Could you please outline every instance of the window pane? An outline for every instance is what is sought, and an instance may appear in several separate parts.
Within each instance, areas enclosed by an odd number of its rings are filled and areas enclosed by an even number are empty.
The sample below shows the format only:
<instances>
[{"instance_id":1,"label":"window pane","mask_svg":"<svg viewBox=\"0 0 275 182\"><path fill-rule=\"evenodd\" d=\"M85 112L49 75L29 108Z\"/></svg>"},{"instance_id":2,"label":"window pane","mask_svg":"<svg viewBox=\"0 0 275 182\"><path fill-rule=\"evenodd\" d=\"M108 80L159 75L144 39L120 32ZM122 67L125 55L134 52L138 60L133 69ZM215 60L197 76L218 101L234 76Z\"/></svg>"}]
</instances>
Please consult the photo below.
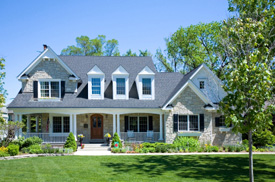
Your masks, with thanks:
<instances>
[{"instance_id":1,"label":"window pane","mask_svg":"<svg viewBox=\"0 0 275 182\"><path fill-rule=\"evenodd\" d=\"M101 85L100 78L92 78L92 94L101 94Z\"/></svg>"},{"instance_id":2,"label":"window pane","mask_svg":"<svg viewBox=\"0 0 275 182\"><path fill-rule=\"evenodd\" d=\"M98 128L101 128L102 126L102 122L100 117L98 117Z\"/></svg>"},{"instance_id":3,"label":"window pane","mask_svg":"<svg viewBox=\"0 0 275 182\"><path fill-rule=\"evenodd\" d=\"M198 131L198 116L196 115L191 115L189 116L189 120L190 124L189 122L190 126L189 127L190 131Z\"/></svg>"},{"instance_id":4,"label":"window pane","mask_svg":"<svg viewBox=\"0 0 275 182\"><path fill-rule=\"evenodd\" d=\"M151 95L151 79L149 78L143 78L142 81L142 85L143 95Z\"/></svg>"},{"instance_id":5,"label":"window pane","mask_svg":"<svg viewBox=\"0 0 275 182\"><path fill-rule=\"evenodd\" d=\"M96 128L96 117L93 117L93 128Z\"/></svg>"},{"instance_id":6,"label":"window pane","mask_svg":"<svg viewBox=\"0 0 275 182\"><path fill-rule=\"evenodd\" d=\"M51 82L51 97L54 97L59 98L59 82Z\"/></svg>"},{"instance_id":7,"label":"window pane","mask_svg":"<svg viewBox=\"0 0 275 182\"><path fill-rule=\"evenodd\" d=\"M40 82L40 91L41 97L49 97L49 82Z\"/></svg>"},{"instance_id":8,"label":"window pane","mask_svg":"<svg viewBox=\"0 0 275 182\"><path fill-rule=\"evenodd\" d=\"M205 87L204 83L206 82L203 81L198 82L200 83L200 89L204 89L204 85Z\"/></svg>"},{"instance_id":9,"label":"window pane","mask_svg":"<svg viewBox=\"0 0 275 182\"><path fill-rule=\"evenodd\" d=\"M117 85L117 94L120 95L125 95L125 78L118 78L116 79Z\"/></svg>"},{"instance_id":10,"label":"window pane","mask_svg":"<svg viewBox=\"0 0 275 182\"><path fill-rule=\"evenodd\" d=\"M139 117L139 131L142 132L147 132L147 117Z\"/></svg>"},{"instance_id":11,"label":"window pane","mask_svg":"<svg viewBox=\"0 0 275 182\"><path fill-rule=\"evenodd\" d=\"M179 130L187 130L187 115L179 115Z\"/></svg>"},{"instance_id":12,"label":"window pane","mask_svg":"<svg viewBox=\"0 0 275 182\"><path fill-rule=\"evenodd\" d=\"M61 133L62 131L62 118L60 117L53 117L53 132L56 133Z\"/></svg>"},{"instance_id":13,"label":"window pane","mask_svg":"<svg viewBox=\"0 0 275 182\"><path fill-rule=\"evenodd\" d=\"M129 126L130 130L134 130L132 131L137 132L137 117L130 117L130 128Z\"/></svg>"},{"instance_id":14,"label":"window pane","mask_svg":"<svg viewBox=\"0 0 275 182\"><path fill-rule=\"evenodd\" d=\"M64 133L69 132L70 132L70 117L63 117L63 132L66 132Z\"/></svg>"}]
</instances>

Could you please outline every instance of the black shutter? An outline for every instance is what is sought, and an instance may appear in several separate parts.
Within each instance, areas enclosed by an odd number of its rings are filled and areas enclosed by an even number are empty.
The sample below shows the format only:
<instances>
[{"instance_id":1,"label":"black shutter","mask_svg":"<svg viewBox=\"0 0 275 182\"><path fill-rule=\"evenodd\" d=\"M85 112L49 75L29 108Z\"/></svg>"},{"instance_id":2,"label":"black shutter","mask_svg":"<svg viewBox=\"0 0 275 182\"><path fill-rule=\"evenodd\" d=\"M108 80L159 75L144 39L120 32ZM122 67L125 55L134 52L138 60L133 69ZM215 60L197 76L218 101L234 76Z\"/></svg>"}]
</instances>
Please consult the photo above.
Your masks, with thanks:
<instances>
[{"instance_id":1,"label":"black shutter","mask_svg":"<svg viewBox=\"0 0 275 182\"><path fill-rule=\"evenodd\" d=\"M200 114L200 131L202 131L203 133L204 129L204 114Z\"/></svg>"},{"instance_id":2,"label":"black shutter","mask_svg":"<svg viewBox=\"0 0 275 182\"><path fill-rule=\"evenodd\" d=\"M38 81L33 81L33 98L38 98Z\"/></svg>"},{"instance_id":3,"label":"black shutter","mask_svg":"<svg viewBox=\"0 0 275 182\"><path fill-rule=\"evenodd\" d=\"M126 116L124 117L125 127L125 132L129 131L128 130L128 118L130 117Z\"/></svg>"},{"instance_id":4,"label":"black shutter","mask_svg":"<svg viewBox=\"0 0 275 182\"><path fill-rule=\"evenodd\" d=\"M153 129L153 117L151 116L149 116L149 130L152 131Z\"/></svg>"},{"instance_id":5,"label":"black shutter","mask_svg":"<svg viewBox=\"0 0 275 182\"><path fill-rule=\"evenodd\" d=\"M215 127L219 127L220 125L220 117L215 117Z\"/></svg>"},{"instance_id":6,"label":"black shutter","mask_svg":"<svg viewBox=\"0 0 275 182\"><path fill-rule=\"evenodd\" d=\"M61 98L63 98L65 94L65 81L61 81Z\"/></svg>"},{"instance_id":7,"label":"black shutter","mask_svg":"<svg viewBox=\"0 0 275 182\"><path fill-rule=\"evenodd\" d=\"M178 132L178 114L174 114L173 117L173 126L174 132Z\"/></svg>"}]
</instances>

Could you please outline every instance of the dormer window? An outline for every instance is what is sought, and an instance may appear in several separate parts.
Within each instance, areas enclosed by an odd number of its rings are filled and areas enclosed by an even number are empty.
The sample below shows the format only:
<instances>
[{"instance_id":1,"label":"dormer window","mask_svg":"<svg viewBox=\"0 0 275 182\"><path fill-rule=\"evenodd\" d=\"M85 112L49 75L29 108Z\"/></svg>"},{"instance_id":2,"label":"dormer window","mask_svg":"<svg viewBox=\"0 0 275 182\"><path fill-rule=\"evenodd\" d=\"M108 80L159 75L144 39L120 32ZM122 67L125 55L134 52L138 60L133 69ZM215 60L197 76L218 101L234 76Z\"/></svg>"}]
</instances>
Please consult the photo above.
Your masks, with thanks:
<instances>
[{"instance_id":1,"label":"dormer window","mask_svg":"<svg viewBox=\"0 0 275 182\"><path fill-rule=\"evenodd\" d=\"M105 74L100 70L98 66L95 66L87 73L88 77L88 99L104 99L104 86Z\"/></svg>"},{"instance_id":2,"label":"dormer window","mask_svg":"<svg viewBox=\"0 0 275 182\"><path fill-rule=\"evenodd\" d=\"M142 91L143 95L151 95L151 79L149 78L143 78L142 81Z\"/></svg>"},{"instance_id":3,"label":"dormer window","mask_svg":"<svg viewBox=\"0 0 275 182\"><path fill-rule=\"evenodd\" d=\"M112 73L113 91L113 99L129 99L129 73L121 66L120 66Z\"/></svg>"},{"instance_id":4,"label":"dormer window","mask_svg":"<svg viewBox=\"0 0 275 182\"><path fill-rule=\"evenodd\" d=\"M139 98L141 100L154 100L155 98L155 73L147 66L137 75L136 82Z\"/></svg>"},{"instance_id":5,"label":"dormer window","mask_svg":"<svg viewBox=\"0 0 275 182\"><path fill-rule=\"evenodd\" d=\"M117 95L125 95L125 78L118 78L116 79L117 89Z\"/></svg>"}]
</instances>

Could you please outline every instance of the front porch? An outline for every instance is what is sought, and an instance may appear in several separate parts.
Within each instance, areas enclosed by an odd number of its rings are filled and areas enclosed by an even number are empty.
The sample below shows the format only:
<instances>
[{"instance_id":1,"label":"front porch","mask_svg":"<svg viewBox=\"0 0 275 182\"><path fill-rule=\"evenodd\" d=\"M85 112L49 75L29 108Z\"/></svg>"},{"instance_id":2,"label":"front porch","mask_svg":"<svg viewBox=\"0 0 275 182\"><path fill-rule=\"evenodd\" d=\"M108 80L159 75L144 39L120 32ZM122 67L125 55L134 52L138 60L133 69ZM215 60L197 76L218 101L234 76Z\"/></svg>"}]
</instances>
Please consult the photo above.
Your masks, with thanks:
<instances>
[{"instance_id":1,"label":"front porch","mask_svg":"<svg viewBox=\"0 0 275 182\"><path fill-rule=\"evenodd\" d=\"M44 143L64 143L69 133L72 132L77 140L77 136L82 133L85 137L83 141L84 143L103 142L105 141L104 135L109 132L112 136L116 131L123 141L136 142L143 142L147 141L150 142L163 141L163 135L164 131L163 126L163 114L149 113L125 113L121 114L115 113L116 114L102 113L75 113L71 114L63 112L64 113L35 113L21 114L15 113L15 119L26 124L26 128L21 129L17 135L18 136L23 136L26 138L36 136L42 139Z\"/></svg>"}]
</instances>

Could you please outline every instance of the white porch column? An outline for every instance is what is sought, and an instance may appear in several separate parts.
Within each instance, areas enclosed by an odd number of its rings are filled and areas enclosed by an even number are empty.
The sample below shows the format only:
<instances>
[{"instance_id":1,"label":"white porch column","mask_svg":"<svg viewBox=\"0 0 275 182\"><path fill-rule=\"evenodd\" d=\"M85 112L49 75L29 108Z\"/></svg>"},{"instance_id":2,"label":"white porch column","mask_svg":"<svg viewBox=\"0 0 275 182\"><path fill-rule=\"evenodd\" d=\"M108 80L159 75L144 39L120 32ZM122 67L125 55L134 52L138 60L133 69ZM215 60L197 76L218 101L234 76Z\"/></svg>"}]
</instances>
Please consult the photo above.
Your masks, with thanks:
<instances>
[{"instance_id":1,"label":"white porch column","mask_svg":"<svg viewBox=\"0 0 275 182\"><path fill-rule=\"evenodd\" d=\"M114 137L114 133L116 132L116 114L113 114L113 135Z\"/></svg>"},{"instance_id":2,"label":"white porch column","mask_svg":"<svg viewBox=\"0 0 275 182\"><path fill-rule=\"evenodd\" d=\"M120 114L117 114L117 132L120 138Z\"/></svg>"},{"instance_id":3,"label":"white porch column","mask_svg":"<svg viewBox=\"0 0 275 182\"><path fill-rule=\"evenodd\" d=\"M18 121L18 114L16 113L14 113L15 118L14 119L15 122ZM16 131L15 135L16 140L19 136L19 130L18 133Z\"/></svg>"},{"instance_id":4,"label":"white porch column","mask_svg":"<svg viewBox=\"0 0 275 182\"><path fill-rule=\"evenodd\" d=\"M76 141L77 139L77 116L78 115L74 114L74 130L73 134L74 134Z\"/></svg>"},{"instance_id":5,"label":"white porch column","mask_svg":"<svg viewBox=\"0 0 275 182\"><path fill-rule=\"evenodd\" d=\"M19 122L22 122L22 114L19 114ZM22 128L20 128L19 131L19 135L21 138L22 134Z\"/></svg>"},{"instance_id":6,"label":"white porch column","mask_svg":"<svg viewBox=\"0 0 275 182\"><path fill-rule=\"evenodd\" d=\"M31 131L31 126L30 119L30 115L27 115L27 133L30 133Z\"/></svg>"},{"instance_id":7,"label":"white porch column","mask_svg":"<svg viewBox=\"0 0 275 182\"><path fill-rule=\"evenodd\" d=\"M70 116L70 132L73 132L73 118L71 113Z\"/></svg>"},{"instance_id":8,"label":"white porch column","mask_svg":"<svg viewBox=\"0 0 275 182\"><path fill-rule=\"evenodd\" d=\"M160 135L159 140L163 140L163 115L161 114L159 114L160 120Z\"/></svg>"},{"instance_id":9,"label":"white porch column","mask_svg":"<svg viewBox=\"0 0 275 182\"><path fill-rule=\"evenodd\" d=\"M36 133L38 133L39 129L39 116L36 116Z\"/></svg>"}]
</instances>

